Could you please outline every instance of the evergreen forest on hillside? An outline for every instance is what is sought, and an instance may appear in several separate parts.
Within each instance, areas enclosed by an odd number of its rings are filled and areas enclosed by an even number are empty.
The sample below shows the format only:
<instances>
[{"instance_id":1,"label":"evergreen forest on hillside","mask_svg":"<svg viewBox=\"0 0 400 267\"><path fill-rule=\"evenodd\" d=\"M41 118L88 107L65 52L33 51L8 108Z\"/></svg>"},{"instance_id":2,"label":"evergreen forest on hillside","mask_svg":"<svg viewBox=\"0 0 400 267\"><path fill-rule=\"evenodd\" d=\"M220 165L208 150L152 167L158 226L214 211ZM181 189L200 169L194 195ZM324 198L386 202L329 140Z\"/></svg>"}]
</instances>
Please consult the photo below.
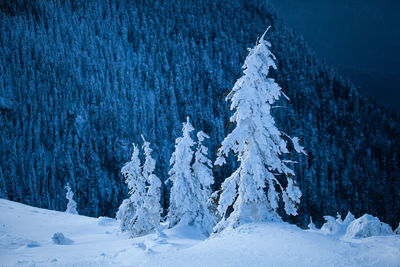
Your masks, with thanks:
<instances>
[{"instance_id":1,"label":"evergreen forest on hillside","mask_svg":"<svg viewBox=\"0 0 400 267\"><path fill-rule=\"evenodd\" d=\"M156 161L155 173L163 182L167 180L176 139L181 135L182 122L189 116L195 129L204 131L210 138L203 141L213 162L216 158L218 146L235 125L228 124L231 114L225 97L241 74L241 68L248 50L269 25L268 41L272 43L271 50L277 58L277 70L271 73L291 101L281 98L272 111L279 129L291 136L298 136L308 155L293 154L295 178L302 193L297 216L286 216L281 202L280 213L283 218L305 228L311 215L318 225L322 225L323 215L351 212L358 216L367 212L396 227L400 220L400 180L400 118L360 93L359 89L341 73L317 58L308 47L305 40L284 25L271 5L254 0L170 0L147 1L109 0L16 0L0 1L0 197L47 209L64 210L67 203L64 188L68 183L74 194L79 214L114 217L119 206L129 193L120 170L132 153L132 142L142 143L141 133L152 145L152 155ZM238 167L234 160L227 160L227 165L213 170L215 179L212 190L219 190L221 183ZM168 208L170 184L162 185L161 205Z\"/></svg>"}]
</instances>

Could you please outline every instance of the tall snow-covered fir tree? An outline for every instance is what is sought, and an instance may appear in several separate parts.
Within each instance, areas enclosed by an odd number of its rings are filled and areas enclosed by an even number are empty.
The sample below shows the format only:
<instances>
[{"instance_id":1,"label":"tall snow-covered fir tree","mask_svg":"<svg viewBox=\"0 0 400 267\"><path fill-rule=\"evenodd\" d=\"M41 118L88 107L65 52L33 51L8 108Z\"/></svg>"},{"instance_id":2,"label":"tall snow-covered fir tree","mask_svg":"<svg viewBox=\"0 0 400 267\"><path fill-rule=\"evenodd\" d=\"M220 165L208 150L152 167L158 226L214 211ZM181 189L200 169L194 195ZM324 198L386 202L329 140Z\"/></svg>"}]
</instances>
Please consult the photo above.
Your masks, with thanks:
<instances>
[{"instance_id":1,"label":"tall snow-covered fir tree","mask_svg":"<svg viewBox=\"0 0 400 267\"><path fill-rule=\"evenodd\" d=\"M67 189L66 196L67 201L68 199L67 208L65 212L73 214L78 214L77 209L77 204L73 199L73 197L74 193L73 193L69 184L68 182L67 185L65 187L66 191Z\"/></svg>"},{"instance_id":2,"label":"tall snow-covered fir tree","mask_svg":"<svg viewBox=\"0 0 400 267\"><path fill-rule=\"evenodd\" d=\"M214 224L214 220L207 206L207 201L210 191L210 186L213 182L212 173L209 171L210 163L207 157L207 149L201 143L207 135L203 133L199 135L199 146L192 169L192 163L194 151L192 149L194 142L190 135L194 129L189 121L189 116L185 124L183 122L183 136L176 139L176 143L175 150L171 157L170 163L172 167L169 173L169 180L173 183L170 195L170 204L168 216L169 226L172 227L179 223L193 225L207 234L211 233Z\"/></svg>"},{"instance_id":3,"label":"tall snow-covered fir tree","mask_svg":"<svg viewBox=\"0 0 400 267\"><path fill-rule=\"evenodd\" d=\"M217 158L215 165L221 166L226 163L226 158L231 150L236 155L240 166L222 183L218 209L223 218L214 229L217 232L227 227L235 227L242 223L281 220L277 212L280 193L285 205L285 213L292 215L297 215L297 205L300 201L301 193L293 179L294 171L286 165L290 162L281 158L290 152L287 148L287 136L276 127L274 118L271 114L271 109L274 103L284 94L281 88L269 75L270 68L276 69L275 57L268 48L272 45L264 39L267 29L254 48L250 49L243 66L243 76L237 80L231 92L227 95L226 100L231 102L230 108L234 113L229 120L237 126L233 130L223 141L217 152ZM292 138L294 148L299 152L305 153L303 149L298 143L298 138ZM227 210L233 204L233 211L228 217ZM286 177L286 188L279 178Z\"/></svg>"},{"instance_id":4,"label":"tall snow-covered fir tree","mask_svg":"<svg viewBox=\"0 0 400 267\"><path fill-rule=\"evenodd\" d=\"M142 147L144 151L145 159L143 166L143 176L148 184L147 189L146 195L143 207L146 211L148 220L146 225L147 229L146 232L150 232L158 229L160 224L160 217L162 210L160 203L161 193L161 181L154 173L156 163L151 154L153 150L150 148L150 144L142 135L143 142L144 142Z\"/></svg>"},{"instance_id":5,"label":"tall snow-covered fir tree","mask_svg":"<svg viewBox=\"0 0 400 267\"><path fill-rule=\"evenodd\" d=\"M139 150L137 145L133 144L134 149L132 155L131 160L122 167L121 172L125 178L125 182L128 186L130 197L124 200L120 206L116 216L120 223L121 231L125 232L125 231L129 232L133 236L137 236L141 234L141 230L138 223L143 215L139 210L143 205L143 199L146 193L146 188L145 180L142 174L141 164L139 157Z\"/></svg>"},{"instance_id":6,"label":"tall snow-covered fir tree","mask_svg":"<svg viewBox=\"0 0 400 267\"><path fill-rule=\"evenodd\" d=\"M192 222L195 217L193 198L194 182L191 163L194 153L192 149L194 142L190 135L194 129L187 116L187 122L183 123L182 136L176 139L175 151L173 153L170 160L170 164L172 167L168 173L170 177L167 181L171 181L173 185L172 185L170 193L170 203L168 217L169 227L171 227L182 221Z\"/></svg>"}]
</instances>

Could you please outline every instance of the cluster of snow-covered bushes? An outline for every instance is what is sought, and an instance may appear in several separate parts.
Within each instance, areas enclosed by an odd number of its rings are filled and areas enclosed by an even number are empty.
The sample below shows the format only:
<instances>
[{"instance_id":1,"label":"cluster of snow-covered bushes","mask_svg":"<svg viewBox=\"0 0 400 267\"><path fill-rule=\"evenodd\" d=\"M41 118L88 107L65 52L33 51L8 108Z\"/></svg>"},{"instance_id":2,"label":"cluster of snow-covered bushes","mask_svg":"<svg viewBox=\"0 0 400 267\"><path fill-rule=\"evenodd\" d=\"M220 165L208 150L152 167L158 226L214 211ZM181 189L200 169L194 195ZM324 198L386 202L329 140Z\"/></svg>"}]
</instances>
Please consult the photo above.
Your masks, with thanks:
<instances>
[{"instance_id":1,"label":"cluster of snow-covered bushes","mask_svg":"<svg viewBox=\"0 0 400 267\"><path fill-rule=\"evenodd\" d=\"M337 214L337 218L330 216L323 216L326 222L322 226L320 230L317 229L310 218L310 223L308 226L310 230L315 231L319 231L347 239L351 239L364 238L374 236L383 236L396 234L400 234L400 223L398 228L394 232L388 224L381 222L378 218L368 214L364 214L364 215L356 219L352 213L349 212L343 221L339 213Z\"/></svg>"}]
</instances>

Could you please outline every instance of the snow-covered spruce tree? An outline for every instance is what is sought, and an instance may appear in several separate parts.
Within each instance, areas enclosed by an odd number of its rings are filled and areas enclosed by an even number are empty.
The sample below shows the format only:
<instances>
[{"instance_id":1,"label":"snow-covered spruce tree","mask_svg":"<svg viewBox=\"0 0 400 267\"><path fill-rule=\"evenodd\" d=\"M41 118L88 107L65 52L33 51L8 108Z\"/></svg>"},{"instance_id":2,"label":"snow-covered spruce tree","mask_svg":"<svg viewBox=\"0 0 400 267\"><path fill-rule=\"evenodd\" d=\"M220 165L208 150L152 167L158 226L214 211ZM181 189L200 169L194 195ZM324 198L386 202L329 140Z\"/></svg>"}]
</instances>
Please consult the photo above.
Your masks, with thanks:
<instances>
[{"instance_id":1,"label":"snow-covered spruce tree","mask_svg":"<svg viewBox=\"0 0 400 267\"><path fill-rule=\"evenodd\" d=\"M172 155L170 160L170 164L172 167L168 173L170 177L167 181L171 181L173 185L172 185L170 193L170 204L168 214L168 219L169 227L171 227L182 221L189 222L193 220L195 216L195 210L193 198L194 182L191 164L193 153L192 146L195 144L190 135L190 134L194 129L189 121L189 117L187 117L187 122L183 124L183 136L176 139L175 150Z\"/></svg>"},{"instance_id":2,"label":"snow-covered spruce tree","mask_svg":"<svg viewBox=\"0 0 400 267\"><path fill-rule=\"evenodd\" d=\"M134 149L132 155L131 160L122 167L121 172L125 178L125 182L128 186L130 197L124 200L120 206L116 216L120 223L121 231L123 232L127 231L133 236L138 236L143 234L143 225L145 217L142 209L146 192L146 187L145 180L142 174L142 169L140 165L139 152L137 145L133 144Z\"/></svg>"},{"instance_id":3,"label":"snow-covered spruce tree","mask_svg":"<svg viewBox=\"0 0 400 267\"><path fill-rule=\"evenodd\" d=\"M237 80L231 92L227 95L226 100L231 102L230 109L235 111L230 120L236 127L224 140L218 150L215 165L221 166L225 163L225 159L230 151L234 152L240 164L238 168L222 183L218 209L223 218L213 230L217 232L227 227L236 227L241 224L250 222L271 221L279 221L280 217L277 212L279 197L281 193L285 208L285 213L292 215L297 215L297 205L300 201L301 193L293 179L294 171L286 165L291 161L282 159L284 155L289 153L287 146L287 142L290 138L278 129L271 114L271 106L283 95L287 98L280 87L273 79L268 77L270 68L276 69L275 57L268 48L272 45L264 39L267 30L254 48L250 49L243 66L243 76ZM292 142L297 152L305 153L303 149L298 143L298 139L293 137ZM278 176L286 176L287 183L286 187L278 180ZM227 209L233 204L233 211L228 218Z\"/></svg>"},{"instance_id":4,"label":"snow-covered spruce tree","mask_svg":"<svg viewBox=\"0 0 400 267\"><path fill-rule=\"evenodd\" d=\"M142 135L143 142L144 142L142 147L144 151L145 161L143 167L143 175L148 185L145 199L143 207L147 215L147 228L146 232L150 232L158 229L160 224L160 217L162 210L160 203L161 193L161 181L154 173L156 161L152 158L151 154L153 150L150 147L150 143L146 141Z\"/></svg>"},{"instance_id":5,"label":"snow-covered spruce tree","mask_svg":"<svg viewBox=\"0 0 400 267\"><path fill-rule=\"evenodd\" d=\"M145 161L142 167L139 157L139 148L134 143L134 149L131 160L120 170L126 179L129 190L130 197L124 200L119 209L116 218L120 221L121 231L128 231L131 235L133 237L145 235L158 229L160 222L160 215L162 211L160 204L160 192L161 182L154 172L156 162L151 156L152 150L149 143L142 137L144 143L142 147L144 151Z\"/></svg>"},{"instance_id":6,"label":"snow-covered spruce tree","mask_svg":"<svg viewBox=\"0 0 400 267\"><path fill-rule=\"evenodd\" d=\"M187 117L186 123L183 123L183 136L176 139L176 143L175 150L171 157L170 163L172 167L169 173L169 180L173 183L170 194L170 204L168 216L169 227L172 227L179 223L182 224L193 225L207 234L211 233L213 225L213 218L207 206L207 202L209 191L209 187L213 182L212 174L206 170L207 166L199 166L207 163L206 150L200 143L201 147L197 154L197 163L195 160L193 169L191 165L194 153L192 149L194 142L189 134L194 130ZM200 138L203 142L205 135L200 133ZM195 172L192 171L195 167Z\"/></svg>"},{"instance_id":7,"label":"snow-covered spruce tree","mask_svg":"<svg viewBox=\"0 0 400 267\"><path fill-rule=\"evenodd\" d=\"M197 149L195 153L194 162L192 165L193 173L195 180L200 184L195 188L197 192L197 196L199 203L199 217L195 219L198 221L198 222L208 234L212 233L213 228L216 223L216 217L210 210L208 201L211 195L211 186L214 182L214 179L212 171L212 163L208 156L208 149L203 145L203 141L210 137L202 131L197 132Z\"/></svg>"},{"instance_id":8,"label":"snow-covered spruce tree","mask_svg":"<svg viewBox=\"0 0 400 267\"><path fill-rule=\"evenodd\" d=\"M77 204L73 199L73 197L74 193L73 193L69 184L68 182L66 186L65 187L65 189L67 190L66 197L67 201L68 199L67 208L65 212L73 214L78 214L77 209Z\"/></svg>"}]
</instances>

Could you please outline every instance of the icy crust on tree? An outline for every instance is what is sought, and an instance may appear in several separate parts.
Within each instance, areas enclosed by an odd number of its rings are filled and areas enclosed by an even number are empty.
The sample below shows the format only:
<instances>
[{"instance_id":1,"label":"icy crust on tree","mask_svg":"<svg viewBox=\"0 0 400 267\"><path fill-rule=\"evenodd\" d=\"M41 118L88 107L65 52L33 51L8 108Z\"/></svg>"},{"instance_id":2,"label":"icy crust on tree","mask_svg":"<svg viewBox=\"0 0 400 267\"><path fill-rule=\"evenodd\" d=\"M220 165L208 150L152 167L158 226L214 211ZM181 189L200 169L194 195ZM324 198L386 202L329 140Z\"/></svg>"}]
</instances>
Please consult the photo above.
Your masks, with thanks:
<instances>
[{"instance_id":1,"label":"icy crust on tree","mask_svg":"<svg viewBox=\"0 0 400 267\"><path fill-rule=\"evenodd\" d=\"M161 193L160 192L161 182L156 175L153 174L155 166L155 161L151 156L152 149L150 147L150 143L145 140L142 136L144 142L143 147L145 157L145 161L142 168L139 156L139 148L134 144L134 148L131 159L121 170L126 180L125 181L128 186L130 197L124 200L119 208L116 217L120 222L121 231L125 232L129 232L132 237L141 236L157 230L160 222L160 215L162 210L159 202Z\"/></svg>"},{"instance_id":2,"label":"icy crust on tree","mask_svg":"<svg viewBox=\"0 0 400 267\"><path fill-rule=\"evenodd\" d=\"M346 231L345 238L364 238L374 236L382 236L393 235L394 233L390 226L388 224L381 222L378 218L368 214L366 214L361 217L351 222Z\"/></svg>"},{"instance_id":3,"label":"icy crust on tree","mask_svg":"<svg viewBox=\"0 0 400 267\"><path fill-rule=\"evenodd\" d=\"M207 201L210 194L210 186L214 181L211 170L211 163L207 157L207 149L202 145L203 139L209 137L201 131L198 135L199 142L194 161L193 166L191 164L194 152L192 149L194 142L189 134L194 130L187 116L187 122L183 123L182 136L176 139L176 143L175 150L171 157L170 164L172 167L169 173L170 176L168 180L173 183L170 194L170 204L168 216L169 227L173 227L179 223L184 224L194 225L207 234L211 233L215 223L215 219L210 212Z\"/></svg>"},{"instance_id":4,"label":"icy crust on tree","mask_svg":"<svg viewBox=\"0 0 400 267\"><path fill-rule=\"evenodd\" d=\"M66 186L65 187L65 189L67 190L66 197L67 201L68 199L67 208L65 212L73 214L78 214L77 209L77 204L73 199L73 197L74 193L73 193L69 184L68 182Z\"/></svg>"},{"instance_id":5,"label":"icy crust on tree","mask_svg":"<svg viewBox=\"0 0 400 267\"><path fill-rule=\"evenodd\" d=\"M228 218L222 220L216 227L216 232L228 226L235 226L245 222L272 221L281 220L277 213L279 197L281 193L285 207L285 212L290 215L297 215L297 205L300 201L301 193L293 179L294 171L285 164L292 162L281 160L283 155L289 153L286 142L283 138L284 134L275 126L275 121L271 114L271 107L283 94L281 87L273 79L268 77L270 68L276 69L275 57L268 48L272 45L264 39L265 32L254 49L249 49L249 53L243 65L243 75L235 84L232 90L225 99L231 102L230 109L235 111L230 121L237 126L224 140L218 150L215 165L221 166L226 163L225 159L231 150L236 156L240 164L237 170L222 183L222 192L220 196L218 209L224 219L228 208L233 205L234 210ZM293 138L292 141L297 152L305 153L303 148L298 144L298 138ZM283 174L288 180L286 189L276 178ZM279 193L275 188L279 188Z\"/></svg>"}]
</instances>

